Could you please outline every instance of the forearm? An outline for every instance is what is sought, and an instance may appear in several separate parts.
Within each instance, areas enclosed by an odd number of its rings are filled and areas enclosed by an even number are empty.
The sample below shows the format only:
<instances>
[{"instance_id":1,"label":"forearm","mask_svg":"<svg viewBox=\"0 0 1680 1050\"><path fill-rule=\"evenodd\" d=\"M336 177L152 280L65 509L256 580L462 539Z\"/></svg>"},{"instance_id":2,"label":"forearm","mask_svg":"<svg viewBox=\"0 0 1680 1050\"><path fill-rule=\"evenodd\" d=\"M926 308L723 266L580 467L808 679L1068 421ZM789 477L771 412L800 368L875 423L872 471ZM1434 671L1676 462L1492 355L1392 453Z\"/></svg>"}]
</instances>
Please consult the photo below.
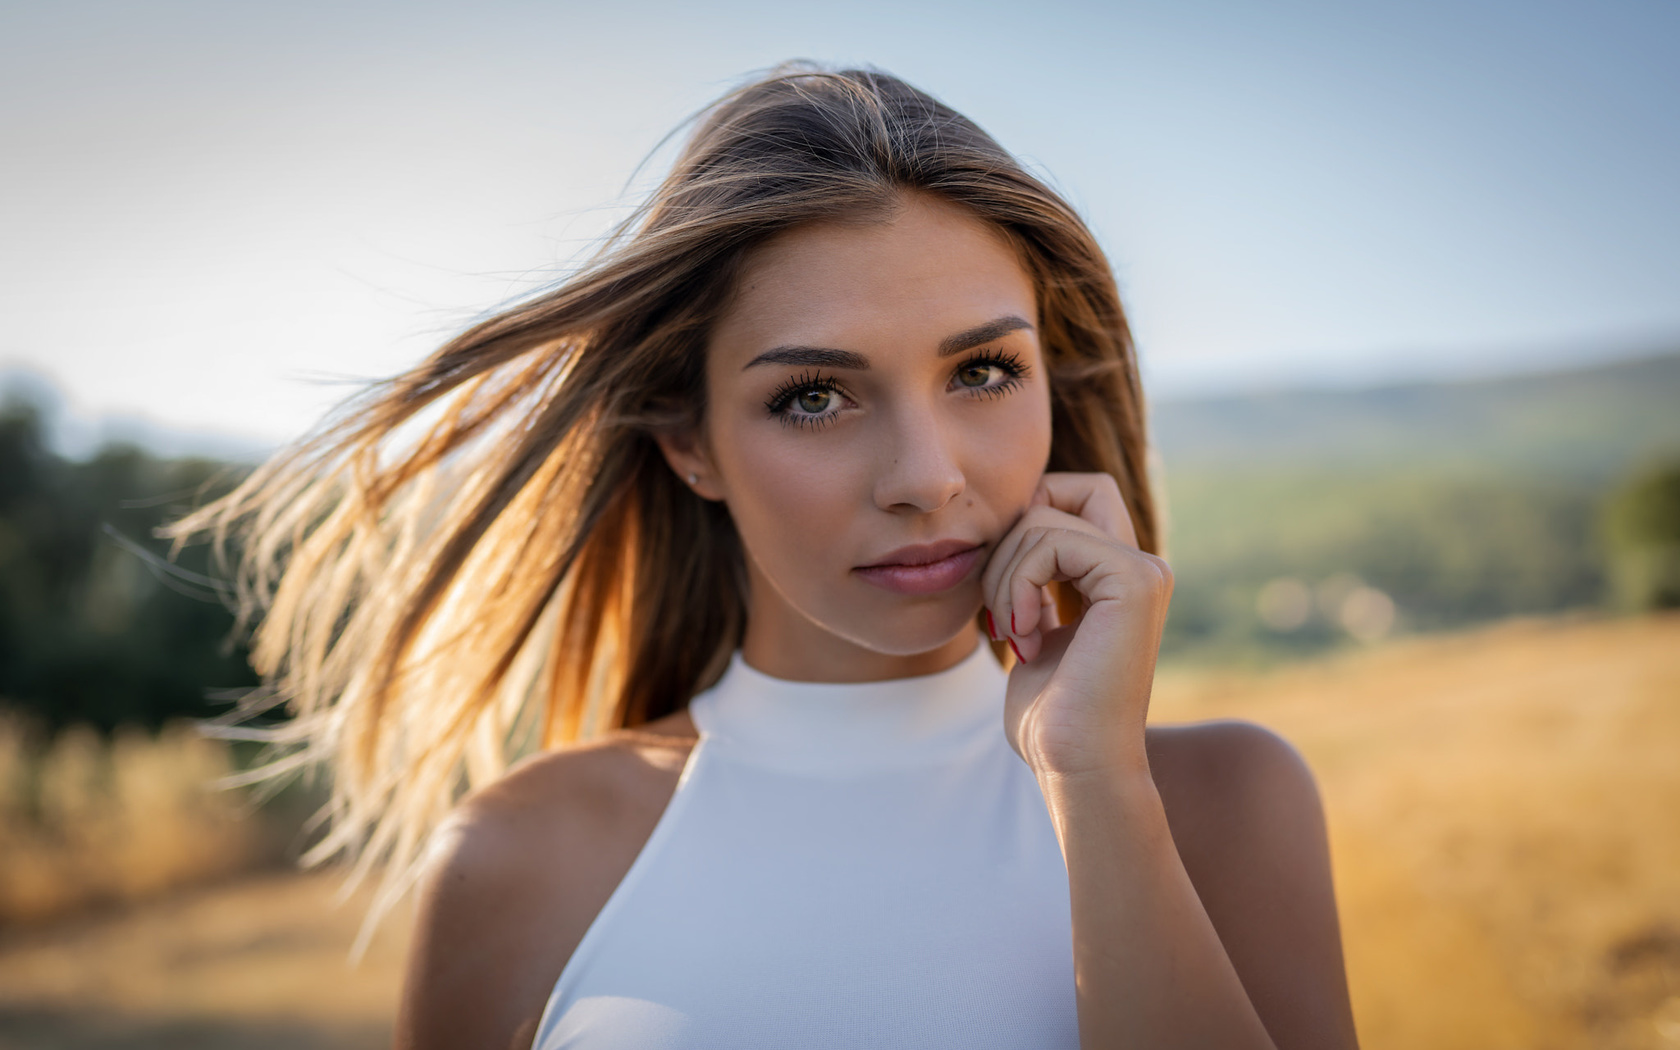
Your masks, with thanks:
<instances>
[{"instance_id":1,"label":"forearm","mask_svg":"<svg viewBox=\"0 0 1680 1050\"><path fill-rule=\"evenodd\" d=\"M1070 881L1074 958L1081 1045L1086 1050L1128 1047L1275 1048L1248 997L1177 853L1158 793L1146 770L1119 775L1041 776L1041 785L1062 846Z\"/></svg>"}]
</instances>

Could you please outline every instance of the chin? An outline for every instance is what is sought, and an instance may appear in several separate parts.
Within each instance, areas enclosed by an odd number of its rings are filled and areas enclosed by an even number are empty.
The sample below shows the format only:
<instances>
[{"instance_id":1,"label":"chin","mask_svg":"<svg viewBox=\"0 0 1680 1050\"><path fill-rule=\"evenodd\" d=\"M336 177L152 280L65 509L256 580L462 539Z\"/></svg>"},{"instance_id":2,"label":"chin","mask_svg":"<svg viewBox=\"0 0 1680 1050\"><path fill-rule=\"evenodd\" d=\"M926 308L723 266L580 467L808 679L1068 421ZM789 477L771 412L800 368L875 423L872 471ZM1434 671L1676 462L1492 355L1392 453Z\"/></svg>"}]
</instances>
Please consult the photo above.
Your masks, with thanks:
<instances>
[{"instance_id":1,"label":"chin","mask_svg":"<svg viewBox=\"0 0 1680 1050\"><path fill-rule=\"evenodd\" d=\"M906 610L900 615L880 615L862 618L858 631L835 631L861 647L884 655L897 656L912 656L934 651L948 644L959 635L976 631L976 617L979 611L979 602L943 602Z\"/></svg>"}]
</instances>

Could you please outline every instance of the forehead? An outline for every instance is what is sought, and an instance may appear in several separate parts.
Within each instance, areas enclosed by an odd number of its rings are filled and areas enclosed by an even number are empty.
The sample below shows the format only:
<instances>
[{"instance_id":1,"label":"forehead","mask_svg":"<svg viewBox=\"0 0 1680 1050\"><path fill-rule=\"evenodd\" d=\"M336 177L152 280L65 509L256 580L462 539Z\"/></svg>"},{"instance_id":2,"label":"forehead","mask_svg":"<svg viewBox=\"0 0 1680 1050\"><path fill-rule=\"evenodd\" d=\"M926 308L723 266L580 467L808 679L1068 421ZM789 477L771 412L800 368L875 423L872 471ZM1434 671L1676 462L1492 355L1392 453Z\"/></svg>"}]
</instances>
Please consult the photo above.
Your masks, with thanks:
<instances>
[{"instance_id":1,"label":"forehead","mask_svg":"<svg viewBox=\"0 0 1680 1050\"><path fill-rule=\"evenodd\" d=\"M880 222L815 224L787 231L754 250L744 263L731 300L712 332L712 354L720 363L743 362L768 347L793 344L830 346L879 353L895 347L935 346L947 335L1002 316L1015 314L1037 325L1035 289L1014 248L999 230L959 206L916 194Z\"/></svg>"}]
</instances>

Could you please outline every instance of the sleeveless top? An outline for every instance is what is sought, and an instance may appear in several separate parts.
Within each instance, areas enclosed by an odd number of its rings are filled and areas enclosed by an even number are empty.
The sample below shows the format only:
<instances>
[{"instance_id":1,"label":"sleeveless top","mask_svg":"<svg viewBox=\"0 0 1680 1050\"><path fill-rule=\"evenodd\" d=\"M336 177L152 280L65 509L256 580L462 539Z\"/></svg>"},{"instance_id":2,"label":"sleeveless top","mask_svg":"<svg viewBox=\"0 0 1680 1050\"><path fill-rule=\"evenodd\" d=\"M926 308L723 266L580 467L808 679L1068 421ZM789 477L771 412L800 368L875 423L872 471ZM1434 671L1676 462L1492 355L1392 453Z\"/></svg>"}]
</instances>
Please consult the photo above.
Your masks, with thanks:
<instances>
[{"instance_id":1,"label":"sleeveless top","mask_svg":"<svg viewBox=\"0 0 1680 1050\"><path fill-rule=\"evenodd\" d=\"M858 684L803 683L774 679L747 666L738 652L721 680L689 705L699 735L669 803L640 853L575 950L551 993L532 1050L794 1050L911 1047L921 1050L1049 1050L1078 1047L1068 882L1065 864L1036 779L1005 739L1002 717L1006 676L984 644L958 665L933 675Z\"/></svg>"}]
</instances>

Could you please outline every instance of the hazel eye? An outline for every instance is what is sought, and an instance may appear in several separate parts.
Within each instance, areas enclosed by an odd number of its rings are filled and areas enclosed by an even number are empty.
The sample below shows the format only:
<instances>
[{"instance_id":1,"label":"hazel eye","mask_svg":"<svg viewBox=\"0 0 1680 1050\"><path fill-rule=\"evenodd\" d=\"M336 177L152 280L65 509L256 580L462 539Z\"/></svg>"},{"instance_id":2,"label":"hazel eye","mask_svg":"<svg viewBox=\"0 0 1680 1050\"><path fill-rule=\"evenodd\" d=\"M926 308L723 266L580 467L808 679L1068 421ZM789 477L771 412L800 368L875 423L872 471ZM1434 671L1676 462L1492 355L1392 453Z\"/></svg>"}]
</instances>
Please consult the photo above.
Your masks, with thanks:
<instances>
[{"instance_id":1,"label":"hazel eye","mask_svg":"<svg viewBox=\"0 0 1680 1050\"><path fill-rule=\"evenodd\" d=\"M834 395L832 391L820 388L809 388L802 391L796 396L795 401L800 411L810 414L820 414L829 407L832 402Z\"/></svg>"},{"instance_id":2,"label":"hazel eye","mask_svg":"<svg viewBox=\"0 0 1680 1050\"><path fill-rule=\"evenodd\" d=\"M971 388L978 388L986 386L991 382L995 374L1001 373L1002 369L998 365L985 362L975 362L963 366L958 370L957 377L959 384Z\"/></svg>"},{"instance_id":3,"label":"hazel eye","mask_svg":"<svg viewBox=\"0 0 1680 1050\"><path fill-rule=\"evenodd\" d=\"M765 405L769 415L787 425L811 428L825 426L834 421L849 403L844 390L834 380L807 373L790 380L774 393Z\"/></svg>"}]
</instances>

